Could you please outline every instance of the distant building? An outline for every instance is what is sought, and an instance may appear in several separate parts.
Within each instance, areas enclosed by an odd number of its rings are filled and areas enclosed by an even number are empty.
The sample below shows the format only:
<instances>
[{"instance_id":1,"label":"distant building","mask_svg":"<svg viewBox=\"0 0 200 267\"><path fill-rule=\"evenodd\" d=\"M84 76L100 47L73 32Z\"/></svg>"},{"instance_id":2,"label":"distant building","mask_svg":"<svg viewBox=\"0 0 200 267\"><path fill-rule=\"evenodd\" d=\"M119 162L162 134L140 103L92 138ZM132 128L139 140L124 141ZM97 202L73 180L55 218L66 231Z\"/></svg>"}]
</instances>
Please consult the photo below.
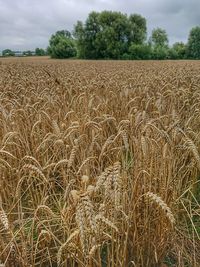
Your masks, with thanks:
<instances>
[{"instance_id":1,"label":"distant building","mask_svg":"<svg viewBox=\"0 0 200 267\"><path fill-rule=\"evenodd\" d=\"M35 51L29 51L31 50L25 51L12 51L8 49L7 48L8 52L4 50L4 55L3 54L1 50L0 53L0 57L2 56L9 56L20 57L33 56L37 55L35 53Z\"/></svg>"},{"instance_id":2,"label":"distant building","mask_svg":"<svg viewBox=\"0 0 200 267\"><path fill-rule=\"evenodd\" d=\"M16 56L17 57L24 56L23 52L21 51L13 51L15 57Z\"/></svg>"},{"instance_id":3,"label":"distant building","mask_svg":"<svg viewBox=\"0 0 200 267\"><path fill-rule=\"evenodd\" d=\"M28 51L23 51L23 55L26 56L35 56L35 51L27 50Z\"/></svg>"}]
</instances>

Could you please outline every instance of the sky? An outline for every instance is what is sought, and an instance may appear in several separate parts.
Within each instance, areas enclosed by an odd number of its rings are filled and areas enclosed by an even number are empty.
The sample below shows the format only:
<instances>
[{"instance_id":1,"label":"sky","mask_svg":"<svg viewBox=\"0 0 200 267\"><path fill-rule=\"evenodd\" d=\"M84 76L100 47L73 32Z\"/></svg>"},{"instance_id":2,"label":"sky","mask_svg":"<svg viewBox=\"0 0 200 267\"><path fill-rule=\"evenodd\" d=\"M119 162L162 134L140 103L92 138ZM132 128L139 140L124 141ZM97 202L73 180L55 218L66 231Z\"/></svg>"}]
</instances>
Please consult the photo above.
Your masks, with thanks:
<instances>
[{"instance_id":1,"label":"sky","mask_svg":"<svg viewBox=\"0 0 200 267\"><path fill-rule=\"evenodd\" d=\"M200 0L0 0L0 50L8 48L15 50L33 50L37 47L46 48L48 45L48 41L51 35L58 30L66 29L71 31L78 20L85 21L89 12L107 10L120 11L127 14L137 13L142 15L147 19L148 35L155 27L160 27L166 30L168 34L170 44L179 41L187 42L189 32L192 27L200 25Z\"/></svg>"}]
</instances>

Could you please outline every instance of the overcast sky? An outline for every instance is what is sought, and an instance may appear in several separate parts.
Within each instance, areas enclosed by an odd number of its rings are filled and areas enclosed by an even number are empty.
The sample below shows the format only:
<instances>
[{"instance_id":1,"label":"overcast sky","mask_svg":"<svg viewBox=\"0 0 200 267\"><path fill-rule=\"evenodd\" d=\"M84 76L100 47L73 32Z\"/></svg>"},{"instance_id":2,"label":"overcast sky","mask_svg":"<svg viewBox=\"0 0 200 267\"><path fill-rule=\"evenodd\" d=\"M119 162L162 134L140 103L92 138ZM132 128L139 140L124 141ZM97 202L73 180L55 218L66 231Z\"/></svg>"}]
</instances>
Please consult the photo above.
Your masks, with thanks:
<instances>
[{"instance_id":1,"label":"overcast sky","mask_svg":"<svg viewBox=\"0 0 200 267\"><path fill-rule=\"evenodd\" d=\"M148 33L150 33L154 27L162 27L167 31L169 38L171 44L177 41L186 41L188 36L189 31L193 26L200 25L200 0L0 0L0 50L7 48L15 50L22 50L35 49L35 47L39 47L46 48L51 34L58 30L65 29L72 30L77 20L85 20L89 12L93 10L97 11L106 10L111 10L120 11L127 14L134 13L138 13L142 15L147 19Z\"/></svg>"}]
</instances>

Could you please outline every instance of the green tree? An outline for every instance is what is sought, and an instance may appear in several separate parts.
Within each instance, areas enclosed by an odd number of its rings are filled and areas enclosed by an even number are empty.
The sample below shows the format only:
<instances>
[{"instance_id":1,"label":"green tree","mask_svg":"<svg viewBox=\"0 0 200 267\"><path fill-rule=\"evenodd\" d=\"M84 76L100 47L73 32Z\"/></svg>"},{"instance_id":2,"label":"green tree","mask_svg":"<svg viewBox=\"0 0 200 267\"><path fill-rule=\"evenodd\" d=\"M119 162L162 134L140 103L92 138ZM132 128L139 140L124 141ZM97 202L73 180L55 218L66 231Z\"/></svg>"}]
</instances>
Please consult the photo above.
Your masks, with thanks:
<instances>
[{"instance_id":1,"label":"green tree","mask_svg":"<svg viewBox=\"0 0 200 267\"><path fill-rule=\"evenodd\" d=\"M5 56L14 56L15 55L13 51L9 49L6 49L2 51L2 55Z\"/></svg>"},{"instance_id":2,"label":"green tree","mask_svg":"<svg viewBox=\"0 0 200 267\"><path fill-rule=\"evenodd\" d=\"M152 31L152 34L150 38L150 42L152 46L152 58L154 59L158 59L162 60L168 58L169 54L168 39L168 38L167 34L165 30L160 28L157 28Z\"/></svg>"},{"instance_id":3,"label":"green tree","mask_svg":"<svg viewBox=\"0 0 200 267\"><path fill-rule=\"evenodd\" d=\"M110 58L117 59L128 50L128 38L129 28L127 16L119 12L104 11L99 14L99 22L100 30L97 35L96 37L95 44L98 49L98 55L103 58Z\"/></svg>"},{"instance_id":4,"label":"green tree","mask_svg":"<svg viewBox=\"0 0 200 267\"><path fill-rule=\"evenodd\" d=\"M167 59L169 54L169 50L167 46L162 46L158 45L158 46L153 47L152 52L152 59L161 60Z\"/></svg>"},{"instance_id":5,"label":"green tree","mask_svg":"<svg viewBox=\"0 0 200 267\"><path fill-rule=\"evenodd\" d=\"M35 55L38 56L44 56L46 54L44 49L40 48L36 48L35 51Z\"/></svg>"},{"instance_id":6,"label":"green tree","mask_svg":"<svg viewBox=\"0 0 200 267\"><path fill-rule=\"evenodd\" d=\"M86 58L86 48L87 50L86 43L86 38L85 29L82 22L80 21L78 21L74 28L73 34L75 38L76 42L77 52L77 56L80 58Z\"/></svg>"},{"instance_id":7,"label":"green tree","mask_svg":"<svg viewBox=\"0 0 200 267\"><path fill-rule=\"evenodd\" d=\"M32 56L32 54L33 56L32 51L28 50L26 51L24 51L23 54L25 56Z\"/></svg>"},{"instance_id":8,"label":"green tree","mask_svg":"<svg viewBox=\"0 0 200 267\"><path fill-rule=\"evenodd\" d=\"M100 13L96 12L91 12L86 20L85 24L79 21L75 26L74 35L77 41L78 55L83 58L118 58L127 50L128 46L128 32L129 28L127 16L119 12L105 11Z\"/></svg>"},{"instance_id":9,"label":"green tree","mask_svg":"<svg viewBox=\"0 0 200 267\"><path fill-rule=\"evenodd\" d=\"M159 28L152 30L151 41L153 46L156 47L161 46L159 47L164 47L168 46L168 38L167 34L165 30L160 28Z\"/></svg>"},{"instance_id":10,"label":"green tree","mask_svg":"<svg viewBox=\"0 0 200 267\"><path fill-rule=\"evenodd\" d=\"M48 54L53 58L68 58L76 56L76 50L75 43L72 37L70 32L65 30L61 30L63 31L58 31L54 34L51 37L49 41Z\"/></svg>"},{"instance_id":11,"label":"green tree","mask_svg":"<svg viewBox=\"0 0 200 267\"><path fill-rule=\"evenodd\" d=\"M177 43L174 43L172 47L169 50L169 58L174 59L182 59L186 58L186 45L184 43L180 42L175 42Z\"/></svg>"},{"instance_id":12,"label":"green tree","mask_svg":"<svg viewBox=\"0 0 200 267\"><path fill-rule=\"evenodd\" d=\"M151 46L148 44L135 44L133 42L129 48L129 53L130 59L139 59L144 60L151 59L152 51Z\"/></svg>"},{"instance_id":13,"label":"green tree","mask_svg":"<svg viewBox=\"0 0 200 267\"><path fill-rule=\"evenodd\" d=\"M187 50L187 53L188 57L195 59L200 59L200 27L198 26L193 28L192 28L189 34Z\"/></svg>"},{"instance_id":14,"label":"green tree","mask_svg":"<svg viewBox=\"0 0 200 267\"><path fill-rule=\"evenodd\" d=\"M107 11L99 12L91 12L88 16L85 23L78 21L74 29L74 35L76 39L76 43L78 51L78 56L81 58L92 58L96 59L101 58L110 58L117 59L128 53L129 46L133 43L138 44L143 44L146 38L146 19L141 16L137 14L130 15L128 18L126 15L119 12Z\"/></svg>"},{"instance_id":15,"label":"green tree","mask_svg":"<svg viewBox=\"0 0 200 267\"><path fill-rule=\"evenodd\" d=\"M98 48L95 43L97 36L97 35L100 31L100 26L98 21L99 17L99 13L92 11L88 16L84 25L83 24L82 22L78 21L76 25L75 24L74 34L76 41L78 52L78 56L81 58L86 58L90 59L95 58L99 58Z\"/></svg>"},{"instance_id":16,"label":"green tree","mask_svg":"<svg viewBox=\"0 0 200 267\"><path fill-rule=\"evenodd\" d=\"M139 44L143 44L146 39L147 35L147 31L146 20L145 18L138 14L131 14L129 18L130 32L129 41L132 43Z\"/></svg>"}]
</instances>

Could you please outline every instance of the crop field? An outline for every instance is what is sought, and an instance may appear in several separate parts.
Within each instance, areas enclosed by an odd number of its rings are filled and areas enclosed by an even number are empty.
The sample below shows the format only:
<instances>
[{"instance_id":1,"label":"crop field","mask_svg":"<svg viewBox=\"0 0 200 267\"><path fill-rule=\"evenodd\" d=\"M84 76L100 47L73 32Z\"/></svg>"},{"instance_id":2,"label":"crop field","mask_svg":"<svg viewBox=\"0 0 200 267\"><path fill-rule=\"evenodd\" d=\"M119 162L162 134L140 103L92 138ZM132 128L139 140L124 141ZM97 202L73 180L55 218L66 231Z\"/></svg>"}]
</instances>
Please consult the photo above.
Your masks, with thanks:
<instances>
[{"instance_id":1,"label":"crop field","mask_svg":"<svg viewBox=\"0 0 200 267\"><path fill-rule=\"evenodd\" d=\"M200 73L200 61L89 61L37 59L22 59L0 59L0 253L0 263L6 267L55 266L72 267L200 267Z\"/></svg>"}]
</instances>

